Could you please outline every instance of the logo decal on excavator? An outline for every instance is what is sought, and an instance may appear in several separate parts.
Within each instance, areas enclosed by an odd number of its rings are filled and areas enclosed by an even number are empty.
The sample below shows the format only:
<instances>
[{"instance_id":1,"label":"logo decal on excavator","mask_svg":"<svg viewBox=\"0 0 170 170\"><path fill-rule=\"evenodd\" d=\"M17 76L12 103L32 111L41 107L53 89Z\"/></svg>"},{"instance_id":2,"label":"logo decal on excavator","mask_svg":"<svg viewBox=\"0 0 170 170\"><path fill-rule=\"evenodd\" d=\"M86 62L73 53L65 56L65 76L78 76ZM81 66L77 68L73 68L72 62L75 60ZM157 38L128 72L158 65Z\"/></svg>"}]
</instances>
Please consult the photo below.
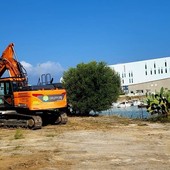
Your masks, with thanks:
<instances>
[{"instance_id":1,"label":"logo decal on excavator","mask_svg":"<svg viewBox=\"0 0 170 170\"><path fill-rule=\"evenodd\" d=\"M38 98L39 99L44 102L52 102L59 101L64 99L65 93L61 93L63 94L54 95L50 95L46 96L48 95L38 94L32 94L33 96Z\"/></svg>"},{"instance_id":2,"label":"logo decal on excavator","mask_svg":"<svg viewBox=\"0 0 170 170\"><path fill-rule=\"evenodd\" d=\"M47 96L43 96L43 101L45 101L45 102L49 100L49 97Z\"/></svg>"}]
</instances>

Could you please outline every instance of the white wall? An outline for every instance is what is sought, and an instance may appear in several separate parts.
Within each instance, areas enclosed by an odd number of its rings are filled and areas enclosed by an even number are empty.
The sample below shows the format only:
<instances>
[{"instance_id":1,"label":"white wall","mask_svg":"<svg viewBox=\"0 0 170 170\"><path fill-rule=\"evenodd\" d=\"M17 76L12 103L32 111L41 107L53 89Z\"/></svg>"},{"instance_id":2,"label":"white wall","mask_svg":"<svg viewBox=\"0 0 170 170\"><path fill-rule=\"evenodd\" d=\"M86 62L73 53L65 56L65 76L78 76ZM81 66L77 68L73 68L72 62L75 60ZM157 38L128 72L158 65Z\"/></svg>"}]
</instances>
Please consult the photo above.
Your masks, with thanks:
<instances>
[{"instance_id":1,"label":"white wall","mask_svg":"<svg viewBox=\"0 0 170 170\"><path fill-rule=\"evenodd\" d=\"M122 82L122 86L129 85L137 84L139 83L143 83L151 81L159 80L167 78L170 78L170 57L163 57L165 58L160 58L156 59L146 60L135 62L118 64L114 65L109 65L109 67L114 68L120 75ZM152 75L151 73L152 70ZM147 71L147 76L146 74ZM160 70L160 74L159 72Z\"/></svg>"}]
</instances>

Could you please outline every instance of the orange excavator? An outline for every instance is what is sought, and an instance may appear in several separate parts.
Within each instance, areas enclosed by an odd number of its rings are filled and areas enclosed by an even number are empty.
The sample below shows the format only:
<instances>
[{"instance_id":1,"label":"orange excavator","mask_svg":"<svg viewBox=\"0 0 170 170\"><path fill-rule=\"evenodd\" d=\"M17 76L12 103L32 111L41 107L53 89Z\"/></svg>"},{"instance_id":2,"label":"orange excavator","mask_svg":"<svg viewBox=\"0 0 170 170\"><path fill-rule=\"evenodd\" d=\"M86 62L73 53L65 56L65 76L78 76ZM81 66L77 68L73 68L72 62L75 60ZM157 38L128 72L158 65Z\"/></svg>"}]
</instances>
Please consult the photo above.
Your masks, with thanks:
<instances>
[{"instance_id":1,"label":"orange excavator","mask_svg":"<svg viewBox=\"0 0 170 170\"><path fill-rule=\"evenodd\" d=\"M61 87L63 86L59 83L52 83L52 80L43 82L39 81L38 85L30 86L28 84L27 74L26 71L19 61L15 58L14 59L15 53L14 49L14 45L12 42L5 50L2 54L0 61L0 127L21 127L33 129L38 129L42 127L42 125L53 124L65 124L67 121L67 105L66 90ZM44 74L41 78L45 77L45 80L50 77L49 74ZM9 77L2 77L8 71Z\"/></svg>"}]
</instances>

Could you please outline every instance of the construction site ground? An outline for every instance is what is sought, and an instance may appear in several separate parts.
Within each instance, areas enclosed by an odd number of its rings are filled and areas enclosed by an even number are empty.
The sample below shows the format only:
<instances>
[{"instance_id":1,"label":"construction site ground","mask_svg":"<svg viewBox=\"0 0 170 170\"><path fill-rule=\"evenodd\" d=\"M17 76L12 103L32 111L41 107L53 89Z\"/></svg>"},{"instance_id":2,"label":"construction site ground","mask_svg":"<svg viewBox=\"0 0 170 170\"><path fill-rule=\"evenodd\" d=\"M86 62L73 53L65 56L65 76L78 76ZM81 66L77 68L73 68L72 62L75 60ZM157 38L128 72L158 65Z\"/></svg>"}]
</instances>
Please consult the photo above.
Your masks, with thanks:
<instances>
[{"instance_id":1,"label":"construction site ground","mask_svg":"<svg viewBox=\"0 0 170 170\"><path fill-rule=\"evenodd\" d=\"M100 116L98 117L69 117L69 122L65 125L49 125L38 130L16 129L0 129L0 170L26 170L24 169L33 170L114 170L112 169L121 170L145 170L143 169L152 170L158 169L161 170L170 169L170 124L166 123L152 123L143 121L121 118L113 116Z\"/></svg>"}]
</instances>

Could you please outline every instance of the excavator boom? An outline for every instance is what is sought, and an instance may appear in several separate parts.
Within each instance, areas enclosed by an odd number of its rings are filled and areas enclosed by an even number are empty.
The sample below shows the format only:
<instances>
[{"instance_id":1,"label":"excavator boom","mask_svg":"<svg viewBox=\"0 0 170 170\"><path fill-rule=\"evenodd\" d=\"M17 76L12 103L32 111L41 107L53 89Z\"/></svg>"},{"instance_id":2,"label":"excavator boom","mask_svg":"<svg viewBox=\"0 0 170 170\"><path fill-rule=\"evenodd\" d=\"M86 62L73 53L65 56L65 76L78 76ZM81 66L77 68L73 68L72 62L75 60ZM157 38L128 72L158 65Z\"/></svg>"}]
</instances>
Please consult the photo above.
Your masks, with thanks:
<instances>
[{"instance_id":1,"label":"excavator boom","mask_svg":"<svg viewBox=\"0 0 170 170\"><path fill-rule=\"evenodd\" d=\"M2 77L2 75L6 72L4 71L8 71L10 78L14 78L13 79L23 83L23 85L27 85L27 76L26 71L23 67L20 62L19 62L15 59L14 58L14 53L15 55L14 48L14 44L12 43L10 44L9 44L7 48L6 48L2 54L2 55L0 59L0 77Z\"/></svg>"}]
</instances>

